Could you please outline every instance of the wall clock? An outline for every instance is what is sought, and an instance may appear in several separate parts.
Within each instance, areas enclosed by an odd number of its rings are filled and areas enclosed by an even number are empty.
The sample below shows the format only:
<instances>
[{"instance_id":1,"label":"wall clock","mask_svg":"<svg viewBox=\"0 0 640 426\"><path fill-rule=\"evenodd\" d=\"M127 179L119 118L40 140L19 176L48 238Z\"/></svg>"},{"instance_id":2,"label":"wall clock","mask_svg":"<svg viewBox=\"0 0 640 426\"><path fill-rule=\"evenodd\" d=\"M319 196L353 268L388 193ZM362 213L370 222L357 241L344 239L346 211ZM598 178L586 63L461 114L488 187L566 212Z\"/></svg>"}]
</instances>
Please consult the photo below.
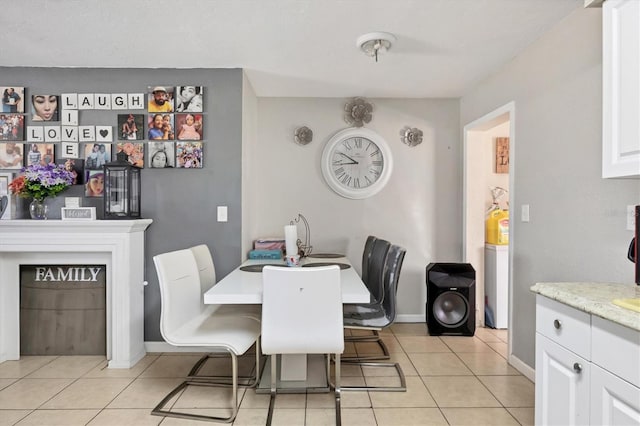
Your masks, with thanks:
<instances>
[{"instance_id":1,"label":"wall clock","mask_svg":"<svg viewBox=\"0 0 640 426\"><path fill-rule=\"evenodd\" d=\"M363 128L348 128L338 132L330 138L323 151L321 162L321 168L325 181L331 189L341 196L352 199L361 199L369 197L377 193L385 186L389 179L392 171L392 156L387 143L381 136L371 130Z\"/></svg>"}]
</instances>

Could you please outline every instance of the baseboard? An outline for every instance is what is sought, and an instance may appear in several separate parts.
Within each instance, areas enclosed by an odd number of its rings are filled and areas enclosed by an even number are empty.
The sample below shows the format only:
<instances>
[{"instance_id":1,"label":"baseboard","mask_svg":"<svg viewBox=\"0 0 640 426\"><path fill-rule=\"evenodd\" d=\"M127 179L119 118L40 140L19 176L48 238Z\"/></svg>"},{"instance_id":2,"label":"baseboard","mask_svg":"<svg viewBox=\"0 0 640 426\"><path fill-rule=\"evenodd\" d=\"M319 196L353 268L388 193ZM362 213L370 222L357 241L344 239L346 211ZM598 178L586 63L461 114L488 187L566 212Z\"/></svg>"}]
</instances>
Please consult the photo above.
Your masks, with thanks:
<instances>
[{"instance_id":1,"label":"baseboard","mask_svg":"<svg viewBox=\"0 0 640 426\"><path fill-rule=\"evenodd\" d=\"M170 352L183 353L206 352L212 352L211 348L199 347L178 347L171 345L166 342L162 341L145 341L144 345L147 353L155 353Z\"/></svg>"},{"instance_id":2,"label":"baseboard","mask_svg":"<svg viewBox=\"0 0 640 426\"><path fill-rule=\"evenodd\" d=\"M400 314L396 316L395 322L402 323L425 323L425 315L423 314Z\"/></svg>"},{"instance_id":3,"label":"baseboard","mask_svg":"<svg viewBox=\"0 0 640 426\"><path fill-rule=\"evenodd\" d=\"M509 357L509 364L512 366L530 380L535 383L535 370L536 369L532 368L514 355L512 353Z\"/></svg>"}]
</instances>

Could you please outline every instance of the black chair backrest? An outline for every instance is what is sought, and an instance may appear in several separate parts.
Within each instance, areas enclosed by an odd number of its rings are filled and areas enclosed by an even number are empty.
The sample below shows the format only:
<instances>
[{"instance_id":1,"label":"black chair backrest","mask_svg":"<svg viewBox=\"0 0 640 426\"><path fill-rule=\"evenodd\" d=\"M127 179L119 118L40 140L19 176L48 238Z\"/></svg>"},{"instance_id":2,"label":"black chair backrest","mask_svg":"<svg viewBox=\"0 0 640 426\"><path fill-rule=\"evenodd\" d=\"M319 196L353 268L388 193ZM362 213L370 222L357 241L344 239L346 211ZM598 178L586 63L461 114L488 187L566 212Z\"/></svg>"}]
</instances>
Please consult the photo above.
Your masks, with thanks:
<instances>
[{"instance_id":1,"label":"black chair backrest","mask_svg":"<svg viewBox=\"0 0 640 426\"><path fill-rule=\"evenodd\" d=\"M391 244L389 241L382 239L376 239L373 244L372 253L369 262L367 276L367 281L363 280L372 297L372 303L381 303L384 297L384 275L385 261Z\"/></svg>"},{"instance_id":2,"label":"black chair backrest","mask_svg":"<svg viewBox=\"0 0 640 426\"><path fill-rule=\"evenodd\" d=\"M390 323L394 322L396 315L396 302L397 288L401 269L406 252L406 249L396 245L392 245L389 249L385 263L384 280L385 295L382 303L386 316Z\"/></svg>"},{"instance_id":3,"label":"black chair backrest","mask_svg":"<svg viewBox=\"0 0 640 426\"><path fill-rule=\"evenodd\" d=\"M368 272L369 264L372 253L374 242L378 239L374 236L368 236L364 248L362 258L362 273L361 275L362 281L366 283L368 279Z\"/></svg>"}]
</instances>

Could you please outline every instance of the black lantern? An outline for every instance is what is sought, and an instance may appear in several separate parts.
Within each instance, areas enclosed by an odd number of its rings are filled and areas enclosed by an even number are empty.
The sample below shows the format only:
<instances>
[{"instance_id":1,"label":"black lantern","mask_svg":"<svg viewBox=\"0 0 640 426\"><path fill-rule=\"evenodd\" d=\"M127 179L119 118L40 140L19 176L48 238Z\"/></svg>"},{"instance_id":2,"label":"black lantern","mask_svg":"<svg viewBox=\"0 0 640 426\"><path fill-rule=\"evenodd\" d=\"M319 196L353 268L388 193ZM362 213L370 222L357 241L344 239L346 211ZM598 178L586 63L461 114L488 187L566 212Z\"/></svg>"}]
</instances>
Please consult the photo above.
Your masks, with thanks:
<instances>
[{"instance_id":1,"label":"black lantern","mask_svg":"<svg viewBox=\"0 0 640 426\"><path fill-rule=\"evenodd\" d=\"M133 166L127 161L128 155L123 151L117 153L117 160L104 165L105 182L104 201L104 219L137 219L141 217L140 210L141 181L140 174L141 169Z\"/></svg>"}]
</instances>

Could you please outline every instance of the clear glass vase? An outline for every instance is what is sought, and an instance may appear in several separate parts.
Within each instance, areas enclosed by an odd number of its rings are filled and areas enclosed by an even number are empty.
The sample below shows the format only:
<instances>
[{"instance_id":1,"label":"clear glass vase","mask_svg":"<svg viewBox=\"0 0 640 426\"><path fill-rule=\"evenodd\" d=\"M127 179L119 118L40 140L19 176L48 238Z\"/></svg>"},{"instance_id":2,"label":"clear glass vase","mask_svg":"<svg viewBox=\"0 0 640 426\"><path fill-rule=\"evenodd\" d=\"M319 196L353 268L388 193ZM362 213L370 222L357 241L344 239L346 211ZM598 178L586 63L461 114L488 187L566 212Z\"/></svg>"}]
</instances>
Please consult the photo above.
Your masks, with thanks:
<instances>
[{"instance_id":1,"label":"clear glass vase","mask_svg":"<svg viewBox=\"0 0 640 426\"><path fill-rule=\"evenodd\" d=\"M41 220L46 220L47 218L49 209L46 203L46 198L44 199L35 199L30 203L29 207L30 215L32 219Z\"/></svg>"}]
</instances>

